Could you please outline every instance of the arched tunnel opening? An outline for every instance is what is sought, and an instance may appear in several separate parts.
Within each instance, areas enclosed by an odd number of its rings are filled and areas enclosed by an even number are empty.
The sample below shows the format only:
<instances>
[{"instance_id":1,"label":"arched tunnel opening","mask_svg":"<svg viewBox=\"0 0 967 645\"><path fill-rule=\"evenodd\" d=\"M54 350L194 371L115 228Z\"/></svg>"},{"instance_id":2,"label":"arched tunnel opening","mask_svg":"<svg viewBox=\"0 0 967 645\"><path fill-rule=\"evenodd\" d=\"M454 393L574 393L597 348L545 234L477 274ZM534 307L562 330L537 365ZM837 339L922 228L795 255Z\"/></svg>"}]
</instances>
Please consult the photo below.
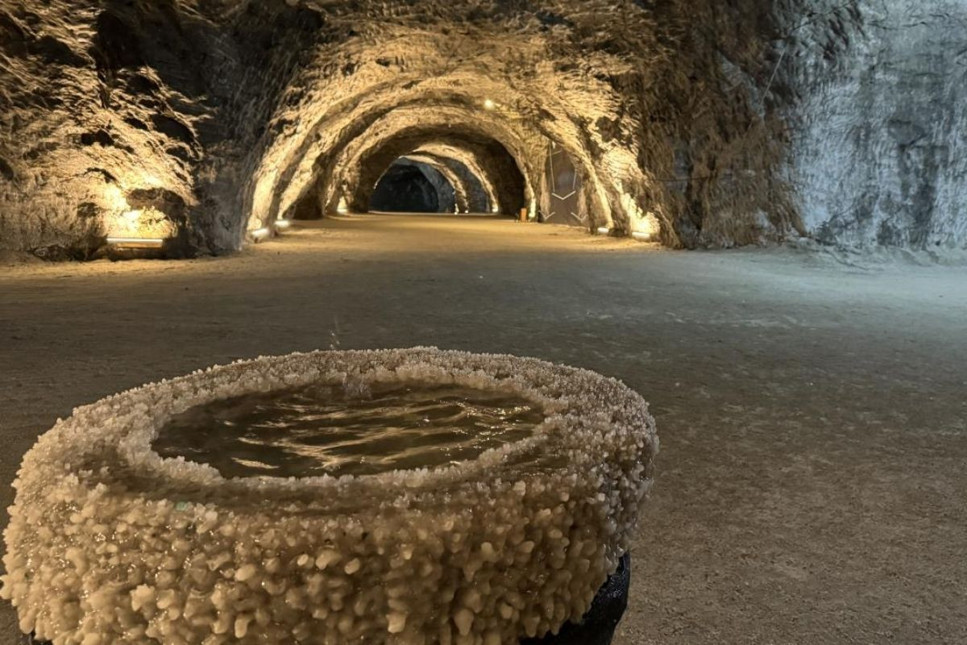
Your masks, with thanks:
<instances>
[{"instance_id":1,"label":"arched tunnel opening","mask_svg":"<svg viewBox=\"0 0 967 645\"><path fill-rule=\"evenodd\" d=\"M441 188L421 191L427 195L436 194L438 204L429 212L452 212L456 209L463 212L496 212L512 216L524 208L534 188L528 184L519 160L503 143L471 127L451 124L447 126L417 126L404 128L385 139L370 143L360 142L356 150L343 157L343 167L337 167L335 175L350 212L367 212L373 203L388 204L391 186L402 187L400 179L411 179L414 191L421 184L430 184ZM319 190L323 194L328 192L325 186Z\"/></svg>"},{"instance_id":2,"label":"arched tunnel opening","mask_svg":"<svg viewBox=\"0 0 967 645\"><path fill-rule=\"evenodd\" d=\"M536 194L553 183L524 163L520 152L511 152L507 145L470 124L408 125L387 136L365 130L347 143L337 156L329 155L314 164L299 196L286 211L285 217L300 220L319 219L332 214L387 212L500 214L517 217L522 209L537 203Z\"/></svg>"},{"instance_id":3,"label":"arched tunnel opening","mask_svg":"<svg viewBox=\"0 0 967 645\"><path fill-rule=\"evenodd\" d=\"M455 188L443 174L431 165L405 158L400 158L392 163L378 181L370 198L368 211L375 211L401 213L453 213L457 207Z\"/></svg>"}]
</instances>

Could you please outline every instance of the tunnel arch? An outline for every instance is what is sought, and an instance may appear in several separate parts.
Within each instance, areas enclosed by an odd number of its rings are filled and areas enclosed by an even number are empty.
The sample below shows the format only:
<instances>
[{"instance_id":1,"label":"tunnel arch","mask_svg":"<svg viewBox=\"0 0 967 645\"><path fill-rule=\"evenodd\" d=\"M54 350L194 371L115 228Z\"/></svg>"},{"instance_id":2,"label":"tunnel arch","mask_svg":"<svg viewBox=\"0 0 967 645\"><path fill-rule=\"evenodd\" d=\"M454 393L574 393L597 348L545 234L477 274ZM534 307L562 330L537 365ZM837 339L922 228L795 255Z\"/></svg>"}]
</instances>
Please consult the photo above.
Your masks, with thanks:
<instances>
[{"instance_id":1,"label":"tunnel arch","mask_svg":"<svg viewBox=\"0 0 967 645\"><path fill-rule=\"evenodd\" d=\"M566 145L585 181L590 212L613 232L636 231L635 220L658 220L665 245L743 244L818 230L802 218L795 178L787 173L795 110L814 58L808 47L829 35L827 27L809 26L810 38L777 46L774 36L805 12L791 6L752 22L749 7L729 6L727 30L706 29L719 11L711 0L694 6L622 0L420 3L409 0L315 0L134 2L79 0L37 8L23 2L2 21L0 42L8 43L6 99L22 113L6 110L8 133L0 151L0 187L7 204L0 226L0 246L90 255L121 227L176 243L184 253L224 253L241 247L250 228L270 228L294 209L310 213L318 181L338 151L387 113L409 104L429 111L446 104L476 115L486 100L520 132ZM855 27L862 20L848 10L830 7L831 24ZM836 29L828 55L845 53L852 39ZM541 147L527 145L527 159L540 160ZM840 230L871 232L868 224ZM790 58L786 44L799 48Z\"/></svg>"},{"instance_id":2,"label":"tunnel arch","mask_svg":"<svg viewBox=\"0 0 967 645\"><path fill-rule=\"evenodd\" d=\"M451 159L456 163L462 164L480 183L487 199L487 212L499 212L499 207L496 188L491 178L492 170L488 170L484 165L471 151L445 143L428 143L420 146L418 152L422 154L429 154Z\"/></svg>"},{"instance_id":3,"label":"tunnel arch","mask_svg":"<svg viewBox=\"0 0 967 645\"><path fill-rule=\"evenodd\" d=\"M368 194L381 171L395 158L411 153L425 145L441 144L462 150L474 158L478 167L483 169L493 190L493 201L507 214L515 213L534 197L536 179L533 174L534 170L520 159L524 149L517 146L516 155L501 141L489 136L488 132L472 124L464 124L460 127L453 128L438 124L434 125L409 125L394 132L360 139L346 149L338 162L339 171L332 186L321 187L327 196L327 204L331 207L340 197L338 191L343 190L351 209L358 209L368 202Z\"/></svg>"},{"instance_id":4,"label":"tunnel arch","mask_svg":"<svg viewBox=\"0 0 967 645\"><path fill-rule=\"evenodd\" d=\"M390 213L455 213L457 208L456 189L450 181L433 166L405 157L400 157L393 161L378 179L369 196L367 211Z\"/></svg>"},{"instance_id":5,"label":"tunnel arch","mask_svg":"<svg viewBox=\"0 0 967 645\"><path fill-rule=\"evenodd\" d=\"M467 97L447 94L420 101L404 102L390 109L381 110L355 122L343 134L337 146L321 150L318 158L306 157L299 161L297 170L292 168L293 182L278 195L279 205L283 212L306 190L313 190L313 183L323 191L322 203L327 212L332 212L339 198L334 198L334 187L339 185L346 170L354 167L353 154L358 150L392 137L400 130L433 124L446 135L466 130L477 136L498 140L510 153L527 181L528 190L527 198L532 199L536 193L541 169L527 161L539 158L548 142L540 133L529 129L521 121L512 122L485 111L482 106L471 102ZM418 143L446 143L448 136L443 136L437 141L423 141ZM500 179L491 177L492 185Z\"/></svg>"},{"instance_id":6,"label":"tunnel arch","mask_svg":"<svg viewBox=\"0 0 967 645\"><path fill-rule=\"evenodd\" d=\"M379 168L399 150L407 150L401 157L437 163L449 173L449 179L454 186L460 186L463 202L460 210L464 212L486 212L516 215L529 201L529 186L516 161L499 143L482 139L478 141L466 140L459 141L449 140L449 149L459 151L460 156L472 158L476 173L462 164L466 176L462 177L455 172L447 169L446 161L455 165L459 163L452 159L442 158L412 147L407 138L391 140L372 151L360 155L358 172L353 174L353 179L342 185L347 186L348 193L347 203L351 209L358 209L365 204L372 189L371 184L373 178L380 174ZM469 196L473 197L473 209L469 201ZM424 146L446 145L429 143Z\"/></svg>"},{"instance_id":7,"label":"tunnel arch","mask_svg":"<svg viewBox=\"0 0 967 645\"><path fill-rule=\"evenodd\" d=\"M613 115L620 112L620 98L606 80L587 75L579 66L559 66L549 59L541 36L524 42L508 37L473 43L477 52L465 51L455 58L452 45L444 35L398 27L377 49L347 46L323 63L307 64L307 70L321 64L330 71L344 65L353 68L354 87L333 101L332 80L301 88L299 94L284 102L285 107L272 121L280 127L255 169L246 203L250 229L286 212L316 184L332 185L333 161L341 149L364 134L375 122L404 107L418 108L431 113L446 105L477 116L484 99L495 97L500 110L516 112L515 129L533 142L525 158L541 159L548 141L555 141L572 155L588 187L589 210L596 224L621 227L625 217L621 190L634 190L649 182L637 166L637 151L632 146L627 155L613 154L628 143L597 131L599 127L613 130ZM533 190L530 199L540 203L539 172L527 172ZM420 42L421 52L417 64L412 56L414 42ZM291 116L300 111L299 120Z\"/></svg>"},{"instance_id":8,"label":"tunnel arch","mask_svg":"<svg viewBox=\"0 0 967 645\"><path fill-rule=\"evenodd\" d=\"M450 89L428 93L404 87L410 83L398 79L341 101L335 108L322 115L310 126L296 129L284 137L280 137L264 155L253 173L252 188L246 206L250 211L249 229L261 222L269 222L273 213L283 213L315 183L325 186L330 184L339 164L337 159L345 148L364 135L375 124L393 114L408 110L419 112L423 117L446 105L469 112L477 108L468 94L456 93Z\"/></svg>"},{"instance_id":9,"label":"tunnel arch","mask_svg":"<svg viewBox=\"0 0 967 645\"><path fill-rule=\"evenodd\" d=\"M488 192L481 179L463 162L453 157L439 154L421 148L407 155L407 158L423 162L435 168L449 180L454 187L457 194L457 206L460 212L467 213L484 213L491 212L491 204L496 201Z\"/></svg>"},{"instance_id":10,"label":"tunnel arch","mask_svg":"<svg viewBox=\"0 0 967 645\"><path fill-rule=\"evenodd\" d=\"M433 171L446 180L452 191L453 197L452 212L456 213L463 212L467 207L467 195L466 188L461 179L453 170L438 159L409 154L394 161L394 165L403 162L418 164L422 167ZM440 212L446 212L442 205ZM371 206L370 210L374 210Z\"/></svg>"},{"instance_id":11,"label":"tunnel arch","mask_svg":"<svg viewBox=\"0 0 967 645\"><path fill-rule=\"evenodd\" d=\"M498 204L517 192L505 191L501 198L502 171L516 174L513 165L525 179L525 200L533 199L539 191L541 168L533 162L543 154L543 150L549 143L541 134L523 129L519 123L508 122L477 107L475 112L467 113L462 107L438 106L431 111L432 118L428 118L427 110L419 106L406 106L393 111L371 125L369 129L344 147L330 162L329 172L338 178L341 172L351 171L359 165L360 152L407 133L414 134L410 139L426 151L432 146L460 159L486 183L493 203ZM502 150L488 150L483 142L495 141ZM511 205L502 207L506 211L517 208L516 199L510 198ZM513 160L513 164L506 163L507 156ZM332 204L331 194L327 201Z\"/></svg>"}]
</instances>

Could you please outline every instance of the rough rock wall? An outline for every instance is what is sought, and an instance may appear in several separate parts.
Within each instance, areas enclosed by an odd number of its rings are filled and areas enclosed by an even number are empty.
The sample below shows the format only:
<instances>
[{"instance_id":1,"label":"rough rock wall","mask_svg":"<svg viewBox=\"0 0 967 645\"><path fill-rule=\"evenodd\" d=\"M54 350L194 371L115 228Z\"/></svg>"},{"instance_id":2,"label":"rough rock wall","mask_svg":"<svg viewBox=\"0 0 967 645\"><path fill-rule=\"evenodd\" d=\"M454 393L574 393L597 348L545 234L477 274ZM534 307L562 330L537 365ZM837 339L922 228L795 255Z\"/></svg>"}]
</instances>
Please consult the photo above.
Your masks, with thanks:
<instances>
[{"instance_id":1,"label":"rough rock wall","mask_svg":"<svg viewBox=\"0 0 967 645\"><path fill-rule=\"evenodd\" d=\"M349 197L349 207L356 211L362 211L366 208L376 181L391 162L411 152L446 142L451 158L472 159L472 164L482 176L486 178L493 191L492 201L505 213L517 213L524 205L526 196L533 193L533 183L528 183L513 155L498 142L467 133L445 135L437 130L416 128L381 140L379 145L357 150L352 146L347 147L347 158L338 160L337 164L348 169L349 178L343 177L338 183L354 187L344 191ZM330 210L338 195L334 183L328 194Z\"/></svg>"},{"instance_id":2,"label":"rough rock wall","mask_svg":"<svg viewBox=\"0 0 967 645\"><path fill-rule=\"evenodd\" d=\"M176 236L175 253L237 249L240 228L236 194L247 173L248 157L265 130L264 114L273 108L308 34L314 34L316 15L281 3L204 2L91 0L50 1L0 0L0 248L22 249L53 257L85 257L110 234L127 234L132 219L157 221L147 235Z\"/></svg>"},{"instance_id":3,"label":"rough rock wall","mask_svg":"<svg viewBox=\"0 0 967 645\"><path fill-rule=\"evenodd\" d=\"M303 69L274 119L304 126L282 133L265 155L256 173L251 206L254 227L270 221L276 212L284 212L315 184L325 187L327 207L366 182L353 160L360 149L377 156L380 147L406 130L418 127L468 131L494 139L510 151L532 190L539 170L532 166L549 139L559 140L579 162L596 190L595 214L603 224L628 219L621 206L619 178L643 176L627 146L598 132L598 122L633 131L630 117L621 114L621 98L607 82L608 74L632 73L633 64L646 64L654 54L653 27L644 12L625 1L595 2L483 2L454 4L363 2L353 4L353 22L359 38L335 41L317 50L317 58ZM607 158L613 161L608 172L597 173ZM341 70L344 78L332 75L331 69ZM336 25L346 17L330 18Z\"/></svg>"},{"instance_id":4,"label":"rough rock wall","mask_svg":"<svg viewBox=\"0 0 967 645\"><path fill-rule=\"evenodd\" d=\"M824 243L851 246L883 245L919 249L940 247L967 248L967 4L964 0L917 1L912 0L736 0L727 4L697 1L686 9L678 2L655 2L653 9L661 24L682 26L667 33L682 56L663 71L666 86L677 90L657 95L644 90L643 166L662 170L657 195L647 186L640 191L666 210L685 246L729 246L808 235ZM660 140L672 140L672 156Z\"/></svg>"},{"instance_id":5,"label":"rough rock wall","mask_svg":"<svg viewBox=\"0 0 967 645\"><path fill-rule=\"evenodd\" d=\"M837 27L850 44L844 55L829 59L820 44L825 25L817 22L804 27L786 47L794 54L786 82L807 90L792 114L791 174L806 228L824 242L863 246L883 245L925 249L940 247L967 248L967 0L862 0L858 8L861 21Z\"/></svg>"},{"instance_id":6,"label":"rough rock wall","mask_svg":"<svg viewBox=\"0 0 967 645\"><path fill-rule=\"evenodd\" d=\"M399 164L408 162L415 163L431 172L434 178L434 183L438 188L438 194L442 197L439 201L448 205L447 209L439 209L443 212L465 212L468 202L466 186L460 177L447 162L427 155L410 155L398 160Z\"/></svg>"},{"instance_id":7,"label":"rough rock wall","mask_svg":"<svg viewBox=\"0 0 967 645\"><path fill-rule=\"evenodd\" d=\"M487 161L497 161L497 158L485 159L475 154L472 149L465 147L456 147L450 144L436 143L422 144L417 151L417 155L427 155L434 159L446 160L447 163L462 180L467 190L469 212L499 212L499 201L501 191L497 189L496 176L501 170L499 166L489 165ZM520 190L524 190L523 179L517 172L513 174L521 183Z\"/></svg>"}]
</instances>

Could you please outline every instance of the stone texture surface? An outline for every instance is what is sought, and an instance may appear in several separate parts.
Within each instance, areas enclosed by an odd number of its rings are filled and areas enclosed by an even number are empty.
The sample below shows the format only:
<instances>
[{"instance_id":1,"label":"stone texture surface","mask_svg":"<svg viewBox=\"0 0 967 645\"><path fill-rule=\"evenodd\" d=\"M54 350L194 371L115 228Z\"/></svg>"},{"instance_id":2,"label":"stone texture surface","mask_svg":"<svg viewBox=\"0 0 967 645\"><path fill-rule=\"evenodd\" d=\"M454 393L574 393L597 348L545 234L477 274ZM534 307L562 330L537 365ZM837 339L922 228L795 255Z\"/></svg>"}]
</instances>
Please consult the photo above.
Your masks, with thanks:
<instances>
[{"instance_id":1,"label":"stone texture surface","mask_svg":"<svg viewBox=\"0 0 967 645\"><path fill-rule=\"evenodd\" d=\"M859 245L887 245L921 249L967 246L967 1L941 0L924 3L913 0L865 0L859 7L860 22L854 25L813 23L802 29L789 49L801 55L791 67L793 84L812 90L795 109L797 127L793 136L792 169L806 226L821 240ZM851 43L846 55L831 63L822 46L821 31L837 32Z\"/></svg>"},{"instance_id":2,"label":"stone texture surface","mask_svg":"<svg viewBox=\"0 0 967 645\"><path fill-rule=\"evenodd\" d=\"M416 154L411 154L404 158L430 166L442 175L448 181L454 192L455 205L459 212L485 213L489 211L490 197L487 193L481 181L463 162L446 156L424 151Z\"/></svg>"},{"instance_id":3,"label":"stone texture surface","mask_svg":"<svg viewBox=\"0 0 967 645\"><path fill-rule=\"evenodd\" d=\"M655 221L661 241L670 246L730 246L806 235L834 244L965 247L967 3L963 0L918 3L911 0L736 0L725 5L713 0L560 0L421 2L362 0L165 0L161 2L106 0L0 0L0 248L26 250L47 258L88 258L111 233L174 237L176 254L218 253L239 249L250 232L285 216L320 216L346 199L359 207L395 155L433 149L467 168L500 211L543 203L546 154L552 141L566 149L581 175L593 224L628 232Z\"/></svg>"}]
</instances>

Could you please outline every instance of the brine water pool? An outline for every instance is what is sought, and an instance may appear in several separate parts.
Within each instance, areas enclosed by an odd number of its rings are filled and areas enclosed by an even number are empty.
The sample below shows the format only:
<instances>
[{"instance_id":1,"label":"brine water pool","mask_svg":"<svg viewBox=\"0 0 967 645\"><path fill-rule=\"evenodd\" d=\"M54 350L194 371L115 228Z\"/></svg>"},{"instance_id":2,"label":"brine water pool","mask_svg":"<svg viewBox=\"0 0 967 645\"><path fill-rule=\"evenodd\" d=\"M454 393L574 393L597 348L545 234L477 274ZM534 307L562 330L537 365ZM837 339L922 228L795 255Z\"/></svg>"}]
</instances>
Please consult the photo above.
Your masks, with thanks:
<instances>
[{"instance_id":1,"label":"brine water pool","mask_svg":"<svg viewBox=\"0 0 967 645\"><path fill-rule=\"evenodd\" d=\"M516 394L464 387L397 383L369 386L364 395L340 385L317 385L268 393L249 394L196 406L170 418L161 428L152 446L161 457L183 457L187 460L212 465L225 477L291 477L371 475L394 470L440 467L474 459L487 450L528 438L545 418L543 411L534 403Z\"/></svg>"}]
</instances>

